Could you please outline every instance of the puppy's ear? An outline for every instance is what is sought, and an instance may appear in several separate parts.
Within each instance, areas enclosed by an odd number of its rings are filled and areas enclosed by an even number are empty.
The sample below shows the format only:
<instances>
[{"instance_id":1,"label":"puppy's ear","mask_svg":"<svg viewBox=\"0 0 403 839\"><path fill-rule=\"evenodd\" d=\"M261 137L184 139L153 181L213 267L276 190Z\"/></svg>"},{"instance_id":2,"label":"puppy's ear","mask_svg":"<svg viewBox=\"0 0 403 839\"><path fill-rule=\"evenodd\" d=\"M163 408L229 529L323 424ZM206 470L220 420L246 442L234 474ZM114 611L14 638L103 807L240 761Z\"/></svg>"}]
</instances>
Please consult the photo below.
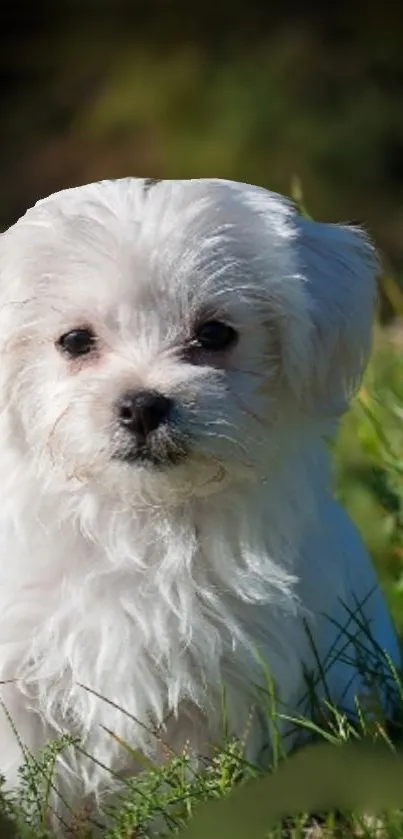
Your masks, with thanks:
<instances>
[{"instance_id":1,"label":"puppy's ear","mask_svg":"<svg viewBox=\"0 0 403 839\"><path fill-rule=\"evenodd\" d=\"M358 387L371 350L373 318L377 293L377 277L380 267L375 249L366 234L357 227L318 223L299 214L292 202L263 188L240 185L242 199L263 221L263 249L266 272L271 334L277 333L280 378L296 399L308 412L336 417L345 411L352 396Z\"/></svg>"},{"instance_id":2,"label":"puppy's ear","mask_svg":"<svg viewBox=\"0 0 403 839\"><path fill-rule=\"evenodd\" d=\"M375 250L366 234L358 228L338 225L316 223L296 214L295 221L297 233L294 241L299 275L304 288L307 307L306 313L310 323L308 333L302 328L305 346L299 346L299 359L291 372L292 386L299 391L299 398L305 402L310 411L337 416L344 412L352 396L358 387L370 353L372 338L372 328L377 286L376 280L380 265Z\"/></svg>"}]
</instances>

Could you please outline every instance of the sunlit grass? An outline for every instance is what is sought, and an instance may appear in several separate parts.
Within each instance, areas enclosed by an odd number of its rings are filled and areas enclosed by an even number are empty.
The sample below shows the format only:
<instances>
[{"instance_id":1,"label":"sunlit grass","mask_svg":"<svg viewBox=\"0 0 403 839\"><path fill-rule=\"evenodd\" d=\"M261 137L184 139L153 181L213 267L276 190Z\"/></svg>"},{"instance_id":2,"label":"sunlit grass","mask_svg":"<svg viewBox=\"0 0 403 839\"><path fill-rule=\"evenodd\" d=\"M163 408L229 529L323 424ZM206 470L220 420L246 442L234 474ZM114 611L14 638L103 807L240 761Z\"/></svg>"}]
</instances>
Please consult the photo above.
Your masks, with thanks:
<instances>
[{"instance_id":1,"label":"sunlit grass","mask_svg":"<svg viewBox=\"0 0 403 839\"><path fill-rule=\"evenodd\" d=\"M403 354L394 350L383 336L378 336L376 353L367 373L363 387L352 408L342 424L335 454L335 465L337 492L342 503L346 506L357 525L373 557L390 603L394 618L401 632L403 629L403 435L402 431L403 409Z\"/></svg>"}]
</instances>

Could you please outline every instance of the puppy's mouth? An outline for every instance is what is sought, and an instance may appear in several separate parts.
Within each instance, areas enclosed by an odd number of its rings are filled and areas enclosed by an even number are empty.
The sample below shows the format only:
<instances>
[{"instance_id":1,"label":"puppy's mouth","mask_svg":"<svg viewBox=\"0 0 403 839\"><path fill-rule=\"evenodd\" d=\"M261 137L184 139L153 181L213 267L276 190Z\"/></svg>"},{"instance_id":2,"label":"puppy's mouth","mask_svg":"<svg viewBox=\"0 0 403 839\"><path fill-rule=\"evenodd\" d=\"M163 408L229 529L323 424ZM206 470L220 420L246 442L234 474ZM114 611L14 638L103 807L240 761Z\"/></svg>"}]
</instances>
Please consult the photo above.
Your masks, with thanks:
<instances>
[{"instance_id":1,"label":"puppy's mouth","mask_svg":"<svg viewBox=\"0 0 403 839\"><path fill-rule=\"evenodd\" d=\"M141 447L125 452L114 452L113 459L123 462L140 466L157 468L161 469L176 465L183 461L188 456L183 452L168 452L164 454L151 452L148 447Z\"/></svg>"},{"instance_id":2,"label":"puppy's mouth","mask_svg":"<svg viewBox=\"0 0 403 839\"><path fill-rule=\"evenodd\" d=\"M181 435L173 435L172 438L159 439L159 435L150 435L150 438L131 440L124 440L116 441L112 455L112 459L128 464L141 467L158 469L162 470L179 464L185 460L189 454L189 441Z\"/></svg>"}]
</instances>

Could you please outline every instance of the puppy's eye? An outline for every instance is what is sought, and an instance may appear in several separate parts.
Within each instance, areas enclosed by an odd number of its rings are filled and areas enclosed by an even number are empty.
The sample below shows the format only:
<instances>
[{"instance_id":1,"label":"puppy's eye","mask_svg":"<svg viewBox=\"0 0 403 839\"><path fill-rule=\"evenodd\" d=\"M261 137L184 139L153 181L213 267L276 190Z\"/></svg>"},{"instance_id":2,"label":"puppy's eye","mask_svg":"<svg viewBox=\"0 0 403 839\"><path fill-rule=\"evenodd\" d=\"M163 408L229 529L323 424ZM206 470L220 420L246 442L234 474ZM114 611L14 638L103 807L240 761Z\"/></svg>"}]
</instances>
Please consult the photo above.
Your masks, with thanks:
<instances>
[{"instance_id":1,"label":"puppy's eye","mask_svg":"<svg viewBox=\"0 0 403 839\"><path fill-rule=\"evenodd\" d=\"M73 330L62 335L57 342L58 347L71 357L78 357L90 353L93 349L95 344L96 338L95 334L89 329L82 328Z\"/></svg>"},{"instance_id":2,"label":"puppy's eye","mask_svg":"<svg viewBox=\"0 0 403 839\"><path fill-rule=\"evenodd\" d=\"M208 351L221 351L227 349L236 342L238 335L234 328L218 320L211 320L201 325L198 329L195 336L199 346Z\"/></svg>"}]
</instances>

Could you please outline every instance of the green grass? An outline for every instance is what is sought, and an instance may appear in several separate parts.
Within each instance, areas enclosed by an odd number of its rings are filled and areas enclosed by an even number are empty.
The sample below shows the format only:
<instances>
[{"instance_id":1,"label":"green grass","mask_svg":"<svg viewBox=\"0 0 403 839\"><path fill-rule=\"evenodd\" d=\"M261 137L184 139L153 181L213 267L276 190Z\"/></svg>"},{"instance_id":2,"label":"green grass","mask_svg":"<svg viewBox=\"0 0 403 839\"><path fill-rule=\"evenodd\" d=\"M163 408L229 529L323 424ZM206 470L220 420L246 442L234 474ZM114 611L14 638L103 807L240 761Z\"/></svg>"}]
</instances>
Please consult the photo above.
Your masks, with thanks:
<instances>
[{"instance_id":1,"label":"green grass","mask_svg":"<svg viewBox=\"0 0 403 839\"><path fill-rule=\"evenodd\" d=\"M334 454L336 491L358 525L375 561L399 630L403 632L403 355L392 349L382 334L376 338L377 349L360 393L342 425ZM202 802L225 799L233 788L242 789L245 782L258 781L261 773L244 760L240 743L228 742L205 767L204 772L192 772L187 754L171 757L165 766L156 768L148 764L140 776L127 781L119 806L112 814L111 827L103 835L105 839L146 839L150 834L150 825L157 819L165 836L179 835ZM293 839L335 839L340 836L359 836L371 839L396 839L403 835L403 811L392 809L377 818L355 814L342 815L331 812L319 819L308 815L295 816L292 790L287 788L292 818L266 830L254 833L254 820L259 808L253 803L246 831L241 829L239 814L231 825L231 808L222 824L218 805L216 817L217 830L197 833L197 816L194 822L195 828L189 839L204 839L207 835L221 839L258 839L279 839L284 836ZM50 744L40 762L28 759L23 771L22 792L18 800L9 796L3 798L4 825L0 824L0 836L4 839L47 839L46 819L54 760L57 750L65 745ZM389 742L381 720L376 724L361 717L358 731L341 715L334 710L332 721L326 732L316 731L317 736L334 746L356 742L363 734L373 741L383 741L392 756L393 747ZM77 818L73 836L77 839L89 839L93 834L91 824L84 818ZM313 770L310 788L316 787L319 775ZM284 764L291 764L294 757L284 761L278 760L280 776Z\"/></svg>"},{"instance_id":2,"label":"green grass","mask_svg":"<svg viewBox=\"0 0 403 839\"><path fill-rule=\"evenodd\" d=\"M335 457L336 486L339 499L346 506L357 525L373 557L390 603L394 618L401 633L403 629L403 437L402 429L403 411L403 353L397 351L382 334L377 340L377 350L370 365L361 391L341 426Z\"/></svg>"}]
</instances>

